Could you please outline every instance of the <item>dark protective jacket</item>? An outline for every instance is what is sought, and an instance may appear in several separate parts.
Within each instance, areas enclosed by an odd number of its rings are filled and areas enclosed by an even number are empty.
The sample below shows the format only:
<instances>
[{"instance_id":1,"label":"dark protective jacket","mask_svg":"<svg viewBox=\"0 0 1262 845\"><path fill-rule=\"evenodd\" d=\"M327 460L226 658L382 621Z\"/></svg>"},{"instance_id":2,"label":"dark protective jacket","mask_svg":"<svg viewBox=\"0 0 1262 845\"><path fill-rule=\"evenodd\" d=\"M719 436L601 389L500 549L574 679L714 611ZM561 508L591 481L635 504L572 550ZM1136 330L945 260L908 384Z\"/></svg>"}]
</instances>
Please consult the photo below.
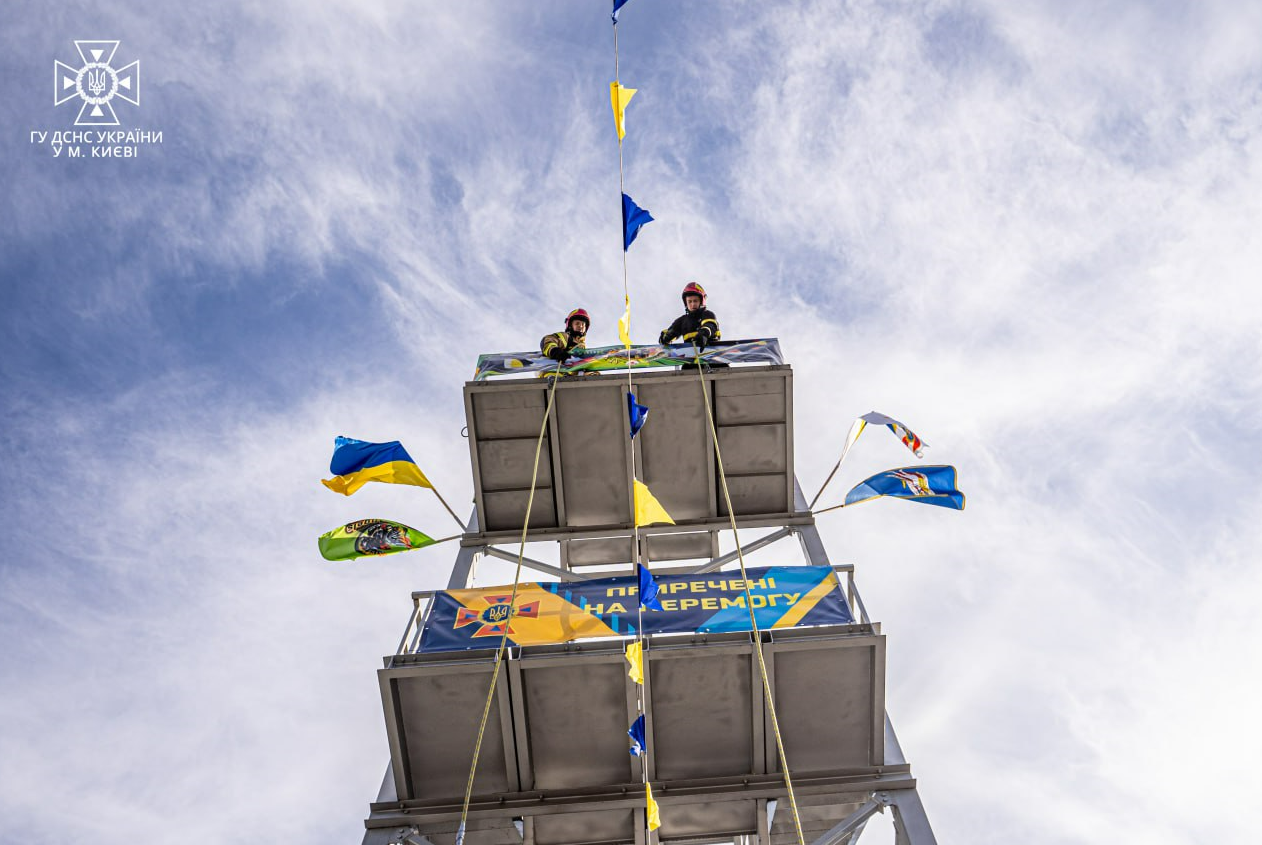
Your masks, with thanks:
<instances>
[{"instance_id":1,"label":"dark protective jacket","mask_svg":"<svg viewBox=\"0 0 1262 845\"><path fill-rule=\"evenodd\" d=\"M686 312L663 331L659 339L661 343L666 344L677 338L686 341L691 341L699 334L705 335L707 343L719 340L721 335L718 323L713 312L704 307L691 312Z\"/></svg>"},{"instance_id":2,"label":"dark protective jacket","mask_svg":"<svg viewBox=\"0 0 1262 845\"><path fill-rule=\"evenodd\" d=\"M585 348L585 335L573 335L567 330L545 335L540 341L540 351L545 356L549 356L552 351L558 348L562 348L568 353Z\"/></svg>"}]
</instances>

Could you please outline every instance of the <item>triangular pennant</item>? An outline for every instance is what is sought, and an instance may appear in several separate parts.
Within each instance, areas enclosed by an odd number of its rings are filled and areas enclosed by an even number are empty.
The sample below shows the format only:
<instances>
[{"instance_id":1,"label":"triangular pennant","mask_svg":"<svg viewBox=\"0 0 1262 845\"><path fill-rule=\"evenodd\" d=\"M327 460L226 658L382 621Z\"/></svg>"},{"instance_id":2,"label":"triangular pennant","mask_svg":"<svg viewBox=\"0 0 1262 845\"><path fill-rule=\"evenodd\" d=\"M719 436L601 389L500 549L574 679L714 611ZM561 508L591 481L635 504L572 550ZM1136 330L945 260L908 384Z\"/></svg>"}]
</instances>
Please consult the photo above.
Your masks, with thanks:
<instances>
[{"instance_id":1,"label":"triangular pennant","mask_svg":"<svg viewBox=\"0 0 1262 845\"><path fill-rule=\"evenodd\" d=\"M611 102L614 114L616 130L619 142L625 138L625 109L638 89L624 88L619 81L610 83Z\"/></svg>"},{"instance_id":2,"label":"triangular pennant","mask_svg":"<svg viewBox=\"0 0 1262 845\"><path fill-rule=\"evenodd\" d=\"M627 195L622 193L623 209L624 237L624 251L627 250L638 234L639 229L654 219L648 211L640 207Z\"/></svg>"},{"instance_id":3,"label":"triangular pennant","mask_svg":"<svg viewBox=\"0 0 1262 845\"><path fill-rule=\"evenodd\" d=\"M633 439L645 423L649 409L648 407L637 403L634 394L627 393L628 412L629 416L630 435Z\"/></svg>"},{"instance_id":4,"label":"triangular pennant","mask_svg":"<svg viewBox=\"0 0 1262 845\"><path fill-rule=\"evenodd\" d=\"M640 527L658 523L675 524L674 520L653 495L645 484L637 479L634 479L634 498L635 526Z\"/></svg>"}]
</instances>

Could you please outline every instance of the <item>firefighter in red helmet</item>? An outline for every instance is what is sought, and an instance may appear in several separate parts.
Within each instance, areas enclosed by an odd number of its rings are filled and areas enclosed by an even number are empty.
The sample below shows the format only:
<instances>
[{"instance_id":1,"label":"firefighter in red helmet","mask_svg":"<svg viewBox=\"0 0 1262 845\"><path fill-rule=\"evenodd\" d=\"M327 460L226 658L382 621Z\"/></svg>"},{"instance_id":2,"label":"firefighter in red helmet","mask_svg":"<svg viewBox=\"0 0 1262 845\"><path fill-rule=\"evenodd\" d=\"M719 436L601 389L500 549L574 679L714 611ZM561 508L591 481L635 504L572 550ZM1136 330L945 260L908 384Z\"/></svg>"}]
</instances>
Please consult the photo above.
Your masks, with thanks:
<instances>
[{"instance_id":1,"label":"firefighter in red helmet","mask_svg":"<svg viewBox=\"0 0 1262 845\"><path fill-rule=\"evenodd\" d=\"M722 337L714 314L706 306L706 293L703 287L695 282L690 282L683 289L681 295L686 311L659 335L659 344L668 345L676 338L695 344L698 350L704 350L706 346Z\"/></svg>"},{"instance_id":2,"label":"firefighter in red helmet","mask_svg":"<svg viewBox=\"0 0 1262 845\"><path fill-rule=\"evenodd\" d=\"M585 349L585 337L590 324L590 318L586 309L576 308L567 315L564 330L544 336L540 342L540 349L543 355L562 364L576 350Z\"/></svg>"}]
</instances>

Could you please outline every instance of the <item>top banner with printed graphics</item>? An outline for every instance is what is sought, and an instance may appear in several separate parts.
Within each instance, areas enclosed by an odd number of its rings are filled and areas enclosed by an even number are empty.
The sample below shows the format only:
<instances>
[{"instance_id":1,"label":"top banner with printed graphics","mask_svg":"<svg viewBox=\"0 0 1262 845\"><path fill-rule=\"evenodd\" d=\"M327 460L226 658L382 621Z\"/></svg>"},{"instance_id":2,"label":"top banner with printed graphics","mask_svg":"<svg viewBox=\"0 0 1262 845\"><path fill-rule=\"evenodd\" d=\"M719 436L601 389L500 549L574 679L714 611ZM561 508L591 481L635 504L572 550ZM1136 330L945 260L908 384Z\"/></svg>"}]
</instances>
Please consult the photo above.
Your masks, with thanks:
<instances>
[{"instance_id":1,"label":"top banner with printed graphics","mask_svg":"<svg viewBox=\"0 0 1262 845\"><path fill-rule=\"evenodd\" d=\"M656 576L662 610L638 610L638 581L634 576L559 583L522 583L513 602L512 586L438 592L424 631L419 650L429 652L497 647L507 625L510 645L552 644L593 637L635 636L642 617L644 634L743 631L752 630L740 572ZM759 629L850 623L854 621L836 575L830 567L790 566L748 569L750 594Z\"/></svg>"},{"instance_id":2,"label":"top banner with printed graphics","mask_svg":"<svg viewBox=\"0 0 1262 845\"><path fill-rule=\"evenodd\" d=\"M559 368L559 373L600 372L605 370L674 367L694 362L696 353L691 344L632 346L616 346L574 350L567 362ZM701 353L702 360L710 364L784 364L777 338L714 342ZM537 373L550 373L558 370L556 361L533 352L482 354L477 361L473 381L482 381L492 376Z\"/></svg>"}]
</instances>

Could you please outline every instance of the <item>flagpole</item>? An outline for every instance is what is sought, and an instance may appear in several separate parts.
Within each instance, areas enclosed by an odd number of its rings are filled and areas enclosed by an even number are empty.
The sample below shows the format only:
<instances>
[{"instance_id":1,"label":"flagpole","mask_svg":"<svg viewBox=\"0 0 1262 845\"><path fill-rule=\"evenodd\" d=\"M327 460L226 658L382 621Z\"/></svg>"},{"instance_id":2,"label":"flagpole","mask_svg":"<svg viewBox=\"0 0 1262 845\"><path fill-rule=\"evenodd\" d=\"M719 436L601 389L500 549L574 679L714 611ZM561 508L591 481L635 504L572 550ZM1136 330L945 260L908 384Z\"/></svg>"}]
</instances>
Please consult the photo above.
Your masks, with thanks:
<instances>
[{"instance_id":1,"label":"flagpole","mask_svg":"<svg viewBox=\"0 0 1262 845\"><path fill-rule=\"evenodd\" d=\"M439 500L447 511L461 528L463 531L467 530L467 525L459 518L439 492L436 487L431 486L431 489L434 494Z\"/></svg>"}]
</instances>

